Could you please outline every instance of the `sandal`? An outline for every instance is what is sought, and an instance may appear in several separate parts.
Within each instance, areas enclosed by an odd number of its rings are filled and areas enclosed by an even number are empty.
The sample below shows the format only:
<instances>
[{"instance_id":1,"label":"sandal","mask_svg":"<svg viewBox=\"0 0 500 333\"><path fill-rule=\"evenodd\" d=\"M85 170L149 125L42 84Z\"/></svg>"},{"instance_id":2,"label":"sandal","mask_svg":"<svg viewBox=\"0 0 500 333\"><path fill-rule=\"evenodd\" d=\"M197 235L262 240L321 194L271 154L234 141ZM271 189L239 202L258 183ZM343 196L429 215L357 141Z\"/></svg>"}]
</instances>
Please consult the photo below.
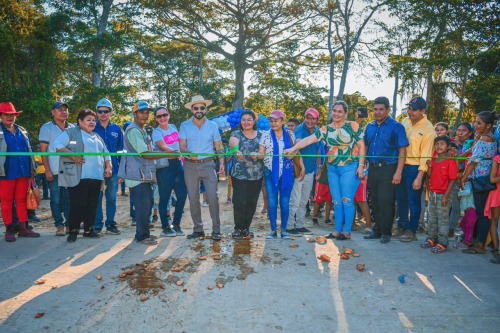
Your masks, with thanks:
<instances>
[{"instance_id":1,"label":"sandal","mask_svg":"<svg viewBox=\"0 0 500 333\"><path fill-rule=\"evenodd\" d=\"M329 234L324 237L328 239L334 239L339 236L336 236L332 233Z\"/></svg>"},{"instance_id":2,"label":"sandal","mask_svg":"<svg viewBox=\"0 0 500 333\"><path fill-rule=\"evenodd\" d=\"M261 214L267 213L268 210L266 209L262 209L261 213L263 213Z\"/></svg>"},{"instance_id":3,"label":"sandal","mask_svg":"<svg viewBox=\"0 0 500 333\"><path fill-rule=\"evenodd\" d=\"M431 248L431 252L434 253L442 253L446 251L446 247L442 246L444 245L438 244L437 245Z\"/></svg>"},{"instance_id":4,"label":"sandal","mask_svg":"<svg viewBox=\"0 0 500 333\"><path fill-rule=\"evenodd\" d=\"M341 233L341 234L336 237L337 240L350 240L351 238L350 236L348 237L345 235Z\"/></svg>"},{"instance_id":5,"label":"sandal","mask_svg":"<svg viewBox=\"0 0 500 333\"><path fill-rule=\"evenodd\" d=\"M363 232L361 233L366 234L370 234L372 233L372 229L367 227L363 230Z\"/></svg>"},{"instance_id":6,"label":"sandal","mask_svg":"<svg viewBox=\"0 0 500 333\"><path fill-rule=\"evenodd\" d=\"M470 249L466 249L462 250L462 253L471 254L485 254L485 252L481 252L474 248L468 248Z\"/></svg>"},{"instance_id":7,"label":"sandal","mask_svg":"<svg viewBox=\"0 0 500 333\"><path fill-rule=\"evenodd\" d=\"M420 244L420 247L425 249L430 248L434 248L436 245L432 239L428 238L424 241L424 242Z\"/></svg>"},{"instance_id":8,"label":"sandal","mask_svg":"<svg viewBox=\"0 0 500 333\"><path fill-rule=\"evenodd\" d=\"M138 242L140 243L148 245L154 245L158 244L158 242L152 238L148 238L144 239Z\"/></svg>"},{"instance_id":9,"label":"sandal","mask_svg":"<svg viewBox=\"0 0 500 333\"><path fill-rule=\"evenodd\" d=\"M492 251L492 254L494 258L498 258L500 257L499 250L500 249L496 249Z\"/></svg>"}]
</instances>

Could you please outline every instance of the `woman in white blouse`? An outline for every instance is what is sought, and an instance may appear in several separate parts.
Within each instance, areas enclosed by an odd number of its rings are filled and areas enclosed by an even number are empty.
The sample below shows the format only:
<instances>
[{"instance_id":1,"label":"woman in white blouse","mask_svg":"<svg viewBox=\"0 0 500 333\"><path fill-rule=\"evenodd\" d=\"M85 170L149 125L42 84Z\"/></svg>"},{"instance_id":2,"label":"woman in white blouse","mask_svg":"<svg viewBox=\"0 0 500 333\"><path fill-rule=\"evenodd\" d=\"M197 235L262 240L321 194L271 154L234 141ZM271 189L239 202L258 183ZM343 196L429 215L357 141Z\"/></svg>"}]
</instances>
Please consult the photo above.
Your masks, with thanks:
<instances>
[{"instance_id":1,"label":"woman in white blouse","mask_svg":"<svg viewBox=\"0 0 500 333\"><path fill-rule=\"evenodd\" d=\"M70 200L70 211L68 220L69 226L69 235L67 239L70 243L76 241L82 219L84 223L84 232L83 237L97 238L101 237L98 233L94 231L94 222L104 177L109 178L112 174L112 166L110 156L97 155L91 156L65 156L66 158L61 158L60 169L60 179L64 179L68 188ZM60 134L53 144L56 151L61 152L109 153L103 141L98 134L92 132L95 127L95 118L96 114L91 110L86 109L79 112L77 119L78 127L66 130Z\"/></svg>"}]
</instances>

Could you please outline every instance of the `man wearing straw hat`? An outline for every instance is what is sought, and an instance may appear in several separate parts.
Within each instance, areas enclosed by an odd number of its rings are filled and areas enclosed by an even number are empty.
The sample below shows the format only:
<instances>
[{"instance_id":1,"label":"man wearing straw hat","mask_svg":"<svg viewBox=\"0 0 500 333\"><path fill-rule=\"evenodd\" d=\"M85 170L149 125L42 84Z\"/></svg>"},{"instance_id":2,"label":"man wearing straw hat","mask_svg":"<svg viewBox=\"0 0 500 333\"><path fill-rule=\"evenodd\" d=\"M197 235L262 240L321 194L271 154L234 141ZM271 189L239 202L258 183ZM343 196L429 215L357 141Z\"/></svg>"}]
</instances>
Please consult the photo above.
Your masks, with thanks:
<instances>
[{"instance_id":1,"label":"man wearing straw hat","mask_svg":"<svg viewBox=\"0 0 500 333\"><path fill-rule=\"evenodd\" d=\"M199 186L201 178L205 187L209 209L212 220L212 235L213 239L217 240L221 239L220 228L219 203L218 194L218 182L215 169L215 165L213 156L207 155L186 155L184 166L185 180L189 196L190 208L192 219L194 224L193 233L187 236L189 238L205 237L201 213ZM220 154L222 153L218 148L221 144L221 139L217 125L205 117L208 108L213 102L198 95L193 97L191 101L184 106L192 111L193 117L181 124L179 135L180 150L184 153L214 154L214 146L217 147L216 153ZM219 174L224 173L224 156L218 156L220 163Z\"/></svg>"}]
</instances>

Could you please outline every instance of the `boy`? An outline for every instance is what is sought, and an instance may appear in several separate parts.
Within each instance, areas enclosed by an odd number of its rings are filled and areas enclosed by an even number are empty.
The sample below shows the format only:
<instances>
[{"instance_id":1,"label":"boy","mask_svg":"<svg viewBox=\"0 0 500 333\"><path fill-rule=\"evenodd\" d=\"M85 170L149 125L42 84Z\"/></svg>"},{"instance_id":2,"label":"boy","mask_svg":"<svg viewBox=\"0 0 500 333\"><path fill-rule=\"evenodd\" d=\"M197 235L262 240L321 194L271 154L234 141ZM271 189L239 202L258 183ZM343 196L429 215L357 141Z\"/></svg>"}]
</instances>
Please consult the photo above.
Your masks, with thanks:
<instances>
[{"instance_id":1,"label":"boy","mask_svg":"<svg viewBox=\"0 0 500 333\"><path fill-rule=\"evenodd\" d=\"M431 248L431 252L436 253L440 253L445 252L448 245L449 214L452 202L449 198L449 196L455 183L458 168L455 160L446 158L448 154L448 151L451 146L451 139L447 136L440 136L434 139L435 150L437 154L438 158L427 161L429 180L429 187L428 226L428 237L425 242L421 244L421 248Z\"/></svg>"},{"instance_id":2,"label":"boy","mask_svg":"<svg viewBox=\"0 0 500 333\"><path fill-rule=\"evenodd\" d=\"M330 219L330 215L332 200L328 182L328 163L323 163L322 168L317 171L316 178L315 195L314 200L315 202L312 215L313 216L312 220L314 226L319 226L317 215L321 204L325 201L325 224L330 225L334 224Z\"/></svg>"}]
</instances>

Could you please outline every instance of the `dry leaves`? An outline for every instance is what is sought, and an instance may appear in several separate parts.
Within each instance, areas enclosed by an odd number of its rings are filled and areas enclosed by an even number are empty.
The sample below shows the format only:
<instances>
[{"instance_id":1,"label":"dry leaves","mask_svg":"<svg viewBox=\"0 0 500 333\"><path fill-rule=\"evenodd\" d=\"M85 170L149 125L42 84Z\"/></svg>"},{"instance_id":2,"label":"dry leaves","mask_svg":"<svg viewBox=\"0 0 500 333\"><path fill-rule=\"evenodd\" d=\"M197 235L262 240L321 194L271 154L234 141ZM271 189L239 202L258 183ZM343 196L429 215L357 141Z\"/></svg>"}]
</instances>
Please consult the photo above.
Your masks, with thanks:
<instances>
[{"instance_id":1,"label":"dry leaves","mask_svg":"<svg viewBox=\"0 0 500 333\"><path fill-rule=\"evenodd\" d=\"M308 242L311 243L315 242L315 240L313 239L308 239Z\"/></svg>"},{"instance_id":2,"label":"dry leaves","mask_svg":"<svg viewBox=\"0 0 500 333\"><path fill-rule=\"evenodd\" d=\"M349 254L345 253L340 253L342 254L339 254L341 259L349 259Z\"/></svg>"},{"instance_id":3,"label":"dry leaves","mask_svg":"<svg viewBox=\"0 0 500 333\"><path fill-rule=\"evenodd\" d=\"M326 262L330 261L330 257L325 254L323 254L321 255L317 258L323 260L321 261L326 261Z\"/></svg>"},{"instance_id":4,"label":"dry leaves","mask_svg":"<svg viewBox=\"0 0 500 333\"><path fill-rule=\"evenodd\" d=\"M179 267L175 268L174 267L173 271L178 272L182 271L181 270L181 268L177 268Z\"/></svg>"},{"instance_id":5,"label":"dry leaves","mask_svg":"<svg viewBox=\"0 0 500 333\"><path fill-rule=\"evenodd\" d=\"M207 289L212 290L214 287L215 286L208 286Z\"/></svg>"},{"instance_id":6,"label":"dry leaves","mask_svg":"<svg viewBox=\"0 0 500 333\"><path fill-rule=\"evenodd\" d=\"M125 274L128 275L132 275L133 273L133 269L128 269L130 270L125 270Z\"/></svg>"},{"instance_id":7,"label":"dry leaves","mask_svg":"<svg viewBox=\"0 0 500 333\"><path fill-rule=\"evenodd\" d=\"M105 287L106 286L101 286L100 290L101 289L104 289Z\"/></svg>"},{"instance_id":8,"label":"dry leaves","mask_svg":"<svg viewBox=\"0 0 500 333\"><path fill-rule=\"evenodd\" d=\"M316 236L316 241L320 243L326 242L327 241L326 237L322 236L318 236L317 238Z\"/></svg>"},{"instance_id":9,"label":"dry leaves","mask_svg":"<svg viewBox=\"0 0 500 333\"><path fill-rule=\"evenodd\" d=\"M219 286L219 290L220 289L224 287L224 284L221 284L218 280L216 281L218 288Z\"/></svg>"},{"instance_id":10,"label":"dry leaves","mask_svg":"<svg viewBox=\"0 0 500 333\"><path fill-rule=\"evenodd\" d=\"M356 268L359 269L357 270L361 272L364 268L365 265L363 264L358 263L356 266Z\"/></svg>"},{"instance_id":11,"label":"dry leaves","mask_svg":"<svg viewBox=\"0 0 500 333\"><path fill-rule=\"evenodd\" d=\"M187 292L187 289L183 289L183 292Z\"/></svg>"},{"instance_id":12,"label":"dry leaves","mask_svg":"<svg viewBox=\"0 0 500 333\"><path fill-rule=\"evenodd\" d=\"M175 283L179 286L183 285L184 281L178 281Z\"/></svg>"},{"instance_id":13,"label":"dry leaves","mask_svg":"<svg viewBox=\"0 0 500 333\"><path fill-rule=\"evenodd\" d=\"M343 246L344 252L345 253L350 254L354 253L354 249L350 249L345 247L346 246Z\"/></svg>"},{"instance_id":14,"label":"dry leaves","mask_svg":"<svg viewBox=\"0 0 500 333\"><path fill-rule=\"evenodd\" d=\"M291 247L295 248L299 246L298 244L290 244L290 248Z\"/></svg>"},{"instance_id":15,"label":"dry leaves","mask_svg":"<svg viewBox=\"0 0 500 333\"><path fill-rule=\"evenodd\" d=\"M58 287L56 286L52 286L52 289L56 289Z\"/></svg>"},{"instance_id":16,"label":"dry leaves","mask_svg":"<svg viewBox=\"0 0 500 333\"><path fill-rule=\"evenodd\" d=\"M293 238L292 236L291 240L295 240L294 236Z\"/></svg>"},{"instance_id":17,"label":"dry leaves","mask_svg":"<svg viewBox=\"0 0 500 333\"><path fill-rule=\"evenodd\" d=\"M140 299L141 302L143 302L149 299L149 296L142 296Z\"/></svg>"},{"instance_id":18,"label":"dry leaves","mask_svg":"<svg viewBox=\"0 0 500 333\"><path fill-rule=\"evenodd\" d=\"M203 256L201 257L197 255L197 258L200 260L206 260L208 257L208 255Z\"/></svg>"},{"instance_id":19,"label":"dry leaves","mask_svg":"<svg viewBox=\"0 0 500 333\"><path fill-rule=\"evenodd\" d=\"M98 272L97 271L96 278L99 280L103 279L102 278L101 274Z\"/></svg>"},{"instance_id":20,"label":"dry leaves","mask_svg":"<svg viewBox=\"0 0 500 333\"><path fill-rule=\"evenodd\" d=\"M358 253L352 253L352 256L354 257L358 257L361 255Z\"/></svg>"},{"instance_id":21,"label":"dry leaves","mask_svg":"<svg viewBox=\"0 0 500 333\"><path fill-rule=\"evenodd\" d=\"M215 260L220 260L221 259L220 255L214 255L213 258Z\"/></svg>"},{"instance_id":22,"label":"dry leaves","mask_svg":"<svg viewBox=\"0 0 500 333\"><path fill-rule=\"evenodd\" d=\"M138 262L134 265L138 266L142 266L142 263Z\"/></svg>"},{"instance_id":23,"label":"dry leaves","mask_svg":"<svg viewBox=\"0 0 500 333\"><path fill-rule=\"evenodd\" d=\"M35 316L35 318L39 318L43 316L44 316L45 313L37 313Z\"/></svg>"},{"instance_id":24,"label":"dry leaves","mask_svg":"<svg viewBox=\"0 0 500 333\"><path fill-rule=\"evenodd\" d=\"M35 283L38 284L43 284L47 281L44 279L38 279L40 280L36 280Z\"/></svg>"},{"instance_id":25,"label":"dry leaves","mask_svg":"<svg viewBox=\"0 0 500 333\"><path fill-rule=\"evenodd\" d=\"M126 274L119 274L120 279L121 278L125 278L126 276Z\"/></svg>"},{"instance_id":26,"label":"dry leaves","mask_svg":"<svg viewBox=\"0 0 500 333\"><path fill-rule=\"evenodd\" d=\"M167 288L163 285L161 285L160 287L161 289L165 289Z\"/></svg>"}]
</instances>

